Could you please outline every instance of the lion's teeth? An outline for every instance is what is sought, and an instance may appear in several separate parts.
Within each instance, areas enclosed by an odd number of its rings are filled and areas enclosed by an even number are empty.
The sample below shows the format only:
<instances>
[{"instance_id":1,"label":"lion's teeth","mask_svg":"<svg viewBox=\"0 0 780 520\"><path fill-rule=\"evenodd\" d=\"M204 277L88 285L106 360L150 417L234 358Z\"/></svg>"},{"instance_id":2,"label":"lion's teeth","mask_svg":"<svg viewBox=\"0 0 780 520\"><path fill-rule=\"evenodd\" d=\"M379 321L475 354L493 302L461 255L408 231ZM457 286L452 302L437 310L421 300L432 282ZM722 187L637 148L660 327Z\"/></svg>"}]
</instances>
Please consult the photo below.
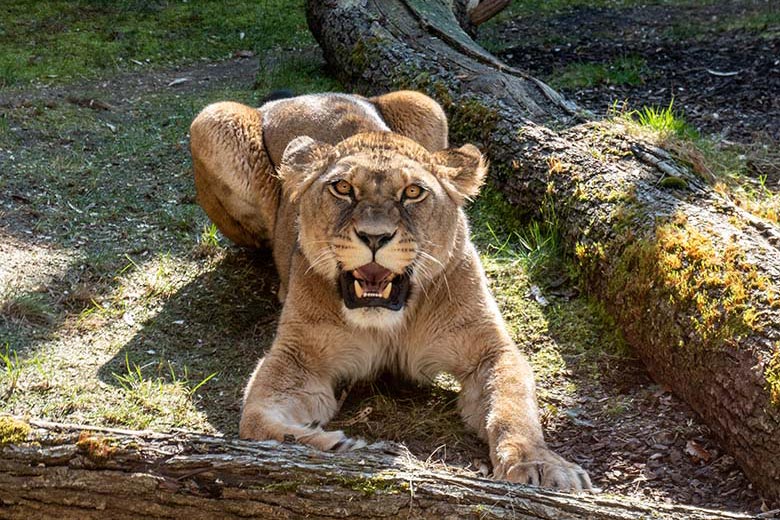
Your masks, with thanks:
<instances>
[{"instance_id":1,"label":"lion's teeth","mask_svg":"<svg viewBox=\"0 0 780 520\"><path fill-rule=\"evenodd\" d=\"M356 280L354 282L354 288L357 298L362 298L363 296L364 291L360 283Z\"/></svg>"},{"instance_id":2,"label":"lion's teeth","mask_svg":"<svg viewBox=\"0 0 780 520\"><path fill-rule=\"evenodd\" d=\"M392 282L389 282L386 286L382 293L382 297L387 300L390 296L392 288Z\"/></svg>"}]
</instances>

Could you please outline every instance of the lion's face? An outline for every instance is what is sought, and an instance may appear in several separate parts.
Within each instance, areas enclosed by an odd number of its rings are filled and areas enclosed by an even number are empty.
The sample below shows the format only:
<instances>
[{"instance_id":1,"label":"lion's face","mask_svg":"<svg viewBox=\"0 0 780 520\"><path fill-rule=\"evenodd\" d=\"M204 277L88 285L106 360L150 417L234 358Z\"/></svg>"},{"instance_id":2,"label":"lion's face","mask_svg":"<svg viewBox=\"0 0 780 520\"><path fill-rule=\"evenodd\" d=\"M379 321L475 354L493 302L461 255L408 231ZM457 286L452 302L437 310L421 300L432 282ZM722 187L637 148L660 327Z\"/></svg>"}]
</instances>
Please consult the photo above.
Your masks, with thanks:
<instances>
[{"instance_id":1,"label":"lion's face","mask_svg":"<svg viewBox=\"0 0 780 520\"><path fill-rule=\"evenodd\" d=\"M400 323L407 307L450 262L456 246L456 231L463 217L461 207L467 197L475 195L483 179L485 167L478 151L472 146L431 154L411 140L389 133L358 134L334 147L299 137L288 146L280 170L286 191L299 203L299 245L311 267L333 284L343 302L343 312L348 321L359 326L373 328L388 328Z\"/></svg>"}]
</instances>

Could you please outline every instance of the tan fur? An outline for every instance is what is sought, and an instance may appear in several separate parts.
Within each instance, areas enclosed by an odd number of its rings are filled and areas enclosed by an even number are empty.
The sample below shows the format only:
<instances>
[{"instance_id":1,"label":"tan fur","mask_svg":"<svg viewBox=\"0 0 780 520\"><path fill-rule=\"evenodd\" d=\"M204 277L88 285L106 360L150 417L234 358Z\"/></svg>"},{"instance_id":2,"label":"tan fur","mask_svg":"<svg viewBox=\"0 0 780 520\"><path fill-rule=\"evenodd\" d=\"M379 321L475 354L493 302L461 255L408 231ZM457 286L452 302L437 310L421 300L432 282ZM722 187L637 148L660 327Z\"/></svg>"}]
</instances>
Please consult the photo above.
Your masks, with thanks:
<instances>
[{"instance_id":1,"label":"tan fur","mask_svg":"<svg viewBox=\"0 0 780 520\"><path fill-rule=\"evenodd\" d=\"M228 236L238 228L239 244L270 238L286 298L274 344L253 373L246 389L240 427L242 438L283 440L288 435L323 450L355 449L363 443L323 428L338 411L334 388L338 382L370 378L387 369L426 383L443 371L456 376L462 387L459 404L463 419L489 444L495 478L565 489L590 489L587 473L546 448L539 421L532 370L511 340L490 291L476 251L470 241L463 203L478 192L487 168L477 148L467 145L456 150L446 149L446 119L437 104L421 94L405 92L370 99L342 96L275 101L257 111L231 103L209 107L193 122L193 154L199 197L206 211ZM338 290L338 276L373 261L398 274L410 271L411 293L399 312L379 307L347 309ZM358 234L392 237L374 253ZM402 201L401 194L412 183L426 188L422 198ZM340 179L353 186L354 199L337 194L331 187ZM255 200L255 212L232 214L231 208L241 208ZM259 154L263 157L236 157L236 153ZM262 138L251 130L262 127ZM257 148L264 138L265 150Z\"/></svg>"}]
</instances>

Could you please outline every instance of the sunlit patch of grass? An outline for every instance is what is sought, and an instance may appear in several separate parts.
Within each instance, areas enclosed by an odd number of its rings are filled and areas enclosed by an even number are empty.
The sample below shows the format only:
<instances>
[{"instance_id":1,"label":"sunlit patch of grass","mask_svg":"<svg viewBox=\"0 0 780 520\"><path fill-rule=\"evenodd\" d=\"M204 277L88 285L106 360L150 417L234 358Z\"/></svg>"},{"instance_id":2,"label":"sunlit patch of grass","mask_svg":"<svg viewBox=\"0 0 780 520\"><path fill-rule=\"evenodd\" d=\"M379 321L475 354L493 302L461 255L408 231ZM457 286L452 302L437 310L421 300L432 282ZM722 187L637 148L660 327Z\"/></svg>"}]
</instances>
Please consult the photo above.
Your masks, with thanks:
<instances>
[{"instance_id":1,"label":"sunlit patch of grass","mask_svg":"<svg viewBox=\"0 0 780 520\"><path fill-rule=\"evenodd\" d=\"M640 109L629 112L626 117L633 119L639 125L658 133L661 139L672 137L691 140L697 139L700 137L696 129L689 124L681 113L674 109L674 99L666 107L646 106Z\"/></svg>"},{"instance_id":2,"label":"sunlit patch of grass","mask_svg":"<svg viewBox=\"0 0 780 520\"><path fill-rule=\"evenodd\" d=\"M146 272L144 284L143 296L148 299L155 298L167 298L176 292L176 286L173 280L173 269L174 271L173 261L170 253L166 253L159 256L154 263L156 266Z\"/></svg>"},{"instance_id":3,"label":"sunlit patch of grass","mask_svg":"<svg viewBox=\"0 0 780 520\"><path fill-rule=\"evenodd\" d=\"M303 1L268 0L261 2L140 2L133 0L110 2L46 0L31 3L21 0L10 0L0 4L0 17L4 22L0 37L0 46L4 51L0 56L0 87L32 80L58 82L123 70L155 67L203 59L225 59L240 51L252 51L258 55L271 47L290 45L297 47L315 44L306 26Z\"/></svg>"},{"instance_id":4,"label":"sunlit patch of grass","mask_svg":"<svg viewBox=\"0 0 780 520\"><path fill-rule=\"evenodd\" d=\"M608 63L573 63L552 74L547 80L554 88L574 90L584 88L589 88L601 85L639 85L644 83L644 79L648 72L645 60L636 56L625 56Z\"/></svg>"},{"instance_id":5,"label":"sunlit patch of grass","mask_svg":"<svg viewBox=\"0 0 780 520\"><path fill-rule=\"evenodd\" d=\"M510 264L517 263L530 277L534 278L560 266L562 255L562 248L559 223L553 207L546 203L541 210L540 218L523 224L512 214L514 210L497 192L489 190L470 209L471 218L475 223L473 237L482 250L483 260L488 259L491 263Z\"/></svg>"},{"instance_id":6,"label":"sunlit patch of grass","mask_svg":"<svg viewBox=\"0 0 780 520\"><path fill-rule=\"evenodd\" d=\"M216 371L199 380L191 380L187 365L179 373L170 361L161 360L152 366L141 366L129 360L129 356L125 354L125 372L112 374L124 394L126 405L121 405L120 409L108 413L108 417L117 420L123 415L123 411L136 410L140 412L139 417L131 419L132 415L128 413L121 422L132 426L145 428L158 417L168 418L173 426L187 426L200 421L193 420L193 398L204 385L217 376ZM151 374L147 374L149 368L153 369Z\"/></svg>"}]
</instances>

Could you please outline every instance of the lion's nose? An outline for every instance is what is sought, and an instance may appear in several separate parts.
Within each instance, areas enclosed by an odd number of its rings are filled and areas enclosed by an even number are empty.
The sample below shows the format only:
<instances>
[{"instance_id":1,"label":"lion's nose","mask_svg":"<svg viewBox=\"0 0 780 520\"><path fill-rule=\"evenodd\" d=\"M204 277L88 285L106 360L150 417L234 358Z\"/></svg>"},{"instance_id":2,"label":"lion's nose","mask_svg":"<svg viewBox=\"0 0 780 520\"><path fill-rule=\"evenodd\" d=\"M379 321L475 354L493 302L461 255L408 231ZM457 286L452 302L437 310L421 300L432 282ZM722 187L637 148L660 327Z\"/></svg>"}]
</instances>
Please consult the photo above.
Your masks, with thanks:
<instances>
[{"instance_id":1,"label":"lion's nose","mask_svg":"<svg viewBox=\"0 0 780 520\"><path fill-rule=\"evenodd\" d=\"M395 231L391 233L375 234L371 234L360 231L356 231L357 236L374 252L375 252L392 240L395 235Z\"/></svg>"}]
</instances>

